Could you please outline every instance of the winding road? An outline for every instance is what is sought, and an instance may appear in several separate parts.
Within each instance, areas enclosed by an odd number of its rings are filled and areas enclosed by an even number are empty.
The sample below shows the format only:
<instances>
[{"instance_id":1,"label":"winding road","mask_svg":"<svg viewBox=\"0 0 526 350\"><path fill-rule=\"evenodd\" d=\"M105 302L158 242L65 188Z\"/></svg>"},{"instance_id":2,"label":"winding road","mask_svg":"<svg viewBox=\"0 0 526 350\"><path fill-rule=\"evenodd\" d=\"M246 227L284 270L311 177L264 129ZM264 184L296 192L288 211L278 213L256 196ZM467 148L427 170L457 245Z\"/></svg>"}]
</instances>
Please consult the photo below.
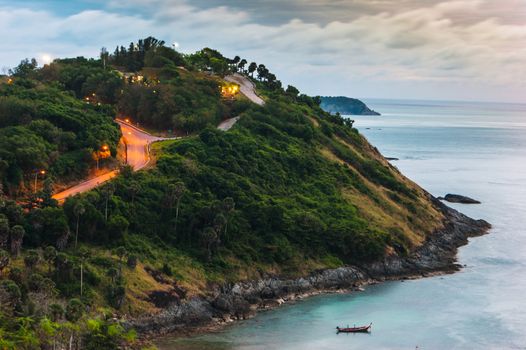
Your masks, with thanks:
<instances>
[{"instance_id":1,"label":"winding road","mask_svg":"<svg viewBox=\"0 0 526 350\"><path fill-rule=\"evenodd\" d=\"M124 121L117 119L116 121L120 126L123 137L123 141L126 145L127 149L127 163L136 171L145 167L150 162L149 151L149 147L152 142L167 140L178 138L164 138L154 136ZM107 173L88 180L56 194L52 197L60 202L71 196L90 190L117 176L118 172L116 169Z\"/></svg>"},{"instance_id":2,"label":"winding road","mask_svg":"<svg viewBox=\"0 0 526 350\"><path fill-rule=\"evenodd\" d=\"M170 138L166 138L154 136L120 119L115 120L120 126L123 137L123 141L126 145L126 162L132 167L135 172L147 166L150 160L149 149L151 143L159 141L178 139L180 137ZM114 170L107 173L88 180L83 182L52 196L53 198L60 202L64 201L67 197L88 191L104 183L118 175L118 170ZM233 82L240 85L240 92L253 102L259 105L264 105L264 100L259 97L255 91L255 85L247 78L237 73L225 77L226 81ZM239 116L222 121L217 128L223 131L229 131L239 119Z\"/></svg>"},{"instance_id":3,"label":"winding road","mask_svg":"<svg viewBox=\"0 0 526 350\"><path fill-rule=\"evenodd\" d=\"M244 76L238 73L236 73L227 76L223 79L229 82L235 83L240 85L240 92L248 98L253 102L261 106L265 105L265 101L257 94L255 88L255 84L251 80Z\"/></svg>"}]
</instances>

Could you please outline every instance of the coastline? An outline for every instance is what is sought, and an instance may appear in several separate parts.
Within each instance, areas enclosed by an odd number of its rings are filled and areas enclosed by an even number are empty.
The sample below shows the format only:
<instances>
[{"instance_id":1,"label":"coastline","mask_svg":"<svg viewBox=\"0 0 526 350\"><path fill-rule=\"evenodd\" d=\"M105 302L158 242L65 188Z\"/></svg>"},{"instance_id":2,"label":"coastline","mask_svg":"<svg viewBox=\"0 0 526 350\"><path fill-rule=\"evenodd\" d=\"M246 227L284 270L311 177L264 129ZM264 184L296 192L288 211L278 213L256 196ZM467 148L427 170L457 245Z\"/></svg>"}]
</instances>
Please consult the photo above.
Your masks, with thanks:
<instances>
[{"instance_id":1,"label":"coastline","mask_svg":"<svg viewBox=\"0 0 526 350\"><path fill-rule=\"evenodd\" d=\"M358 290L363 286L391 280L414 279L456 272L461 266L455 262L458 248L468 243L468 238L484 235L492 226L484 220L475 220L449 207L430 195L431 201L444 212L445 219L443 228L430 235L423 244L406 257L390 257L378 262L356 266L347 266L334 269L315 271L307 276L294 279L281 279L277 276L256 280L239 282L210 289L206 296L193 297L180 303L174 303L158 314L146 316L127 321L125 325L136 330L142 339L152 339L164 336L185 336L218 330L239 320L253 317L257 312L271 309L315 295L334 293L346 293Z\"/></svg>"}]
</instances>

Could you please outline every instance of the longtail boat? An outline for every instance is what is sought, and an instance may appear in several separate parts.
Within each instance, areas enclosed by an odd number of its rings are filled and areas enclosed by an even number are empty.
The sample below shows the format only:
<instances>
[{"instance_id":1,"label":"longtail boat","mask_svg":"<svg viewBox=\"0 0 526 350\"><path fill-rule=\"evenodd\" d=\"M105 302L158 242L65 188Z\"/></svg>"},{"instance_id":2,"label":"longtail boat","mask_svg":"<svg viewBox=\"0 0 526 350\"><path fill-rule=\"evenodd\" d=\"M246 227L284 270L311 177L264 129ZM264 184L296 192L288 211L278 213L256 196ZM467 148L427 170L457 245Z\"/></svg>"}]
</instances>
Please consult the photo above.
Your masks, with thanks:
<instances>
[{"instance_id":1,"label":"longtail boat","mask_svg":"<svg viewBox=\"0 0 526 350\"><path fill-rule=\"evenodd\" d=\"M370 324L366 326L352 327L346 327L344 328L336 327L337 331L337 333L367 333L371 330L372 324L371 322Z\"/></svg>"}]
</instances>

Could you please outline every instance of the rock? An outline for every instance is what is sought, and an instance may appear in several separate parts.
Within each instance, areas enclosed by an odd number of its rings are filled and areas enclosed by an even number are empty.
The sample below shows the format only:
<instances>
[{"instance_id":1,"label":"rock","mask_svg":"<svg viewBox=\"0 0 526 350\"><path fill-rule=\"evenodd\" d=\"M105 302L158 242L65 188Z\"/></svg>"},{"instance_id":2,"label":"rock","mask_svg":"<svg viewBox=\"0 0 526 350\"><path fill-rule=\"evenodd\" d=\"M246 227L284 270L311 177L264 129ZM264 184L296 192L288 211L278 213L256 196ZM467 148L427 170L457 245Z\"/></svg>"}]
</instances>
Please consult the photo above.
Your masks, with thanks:
<instances>
[{"instance_id":1,"label":"rock","mask_svg":"<svg viewBox=\"0 0 526 350\"><path fill-rule=\"evenodd\" d=\"M477 200L473 199L469 197L456 194L447 194L444 198L440 197L437 199L442 199L453 203L472 204L480 204L481 202Z\"/></svg>"},{"instance_id":2,"label":"rock","mask_svg":"<svg viewBox=\"0 0 526 350\"><path fill-rule=\"evenodd\" d=\"M275 295L273 291L270 287L265 287L261 292L260 294L262 299L270 299L274 298Z\"/></svg>"},{"instance_id":3,"label":"rock","mask_svg":"<svg viewBox=\"0 0 526 350\"><path fill-rule=\"evenodd\" d=\"M134 328L141 334L159 334L181 330L185 331L213 324L233 317L239 319L248 317L252 314L250 305L257 304L259 309L276 307L290 300L300 299L304 295L312 295L322 292L355 289L363 284L374 284L384 280L399 279L415 276L422 276L439 271L454 271L460 269L455 260L457 248L468 243L468 237L478 236L487 232L491 225L483 220L474 220L445 205L436 199L431 197L437 208L443 212L445 218L443 227L426 237L426 241L407 256L390 256L381 261L355 266L349 266L317 271L301 278L286 279L278 276L266 277L258 280L246 281L219 286L213 297L198 296L169 303L159 314L150 315L125 322L126 329Z\"/></svg>"}]
</instances>

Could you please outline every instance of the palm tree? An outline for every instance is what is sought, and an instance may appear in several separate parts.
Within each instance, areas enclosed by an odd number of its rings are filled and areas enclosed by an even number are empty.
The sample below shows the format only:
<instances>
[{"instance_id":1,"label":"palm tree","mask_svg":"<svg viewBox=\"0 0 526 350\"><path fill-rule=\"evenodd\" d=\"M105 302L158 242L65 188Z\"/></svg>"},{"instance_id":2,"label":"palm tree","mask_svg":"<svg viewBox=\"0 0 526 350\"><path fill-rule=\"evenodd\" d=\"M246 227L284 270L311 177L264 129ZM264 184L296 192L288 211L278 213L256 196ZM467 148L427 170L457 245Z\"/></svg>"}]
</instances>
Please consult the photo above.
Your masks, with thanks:
<instances>
[{"instance_id":1,"label":"palm tree","mask_svg":"<svg viewBox=\"0 0 526 350\"><path fill-rule=\"evenodd\" d=\"M64 309L62 306L62 305L55 303L49 305L48 310L50 317L53 322L57 322L58 321L63 317L64 313Z\"/></svg>"},{"instance_id":2,"label":"palm tree","mask_svg":"<svg viewBox=\"0 0 526 350\"><path fill-rule=\"evenodd\" d=\"M119 273L123 272L122 271L123 260L126 255L127 255L127 251L125 247L121 246L119 247L117 247L114 251L115 255L117 255L119 259Z\"/></svg>"},{"instance_id":3,"label":"palm tree","mask_svg":"<svg viewBox=\"0 0 526 350\"><path fill-rule=\"evenodd\" d=\"M1 249L0 250L0 275L1 275L3 270L8 266L10 261L8 253L5 250Z\"/></svg>"},{"instance_id":4,"label":"palm tree","mask_svg":"<svg viewBox=\"0 0 526 350\"><path fill-rule=\"evenodd\" d=\"M224 233L224 237L228 236L227 235L228 221L230 217L230 214L234 211L235 207L235 203L233 199L234 198L228 197L223 200L223 209L226 215L226 219Z\"/></svg>"},{"instance_id":5,"label":"palm tree","mask_svg":"<svg viewBox=\"0 0 526 350\"><path fill-rule=\"evenodd\" d=\"M37 250L29 250L24 258L24 263L31 271L37 265L40 260L40 256Z\"/></svg>"},{"instance_id":6,"label":"palm tree","mask_svg":"<svg viewBox=\"0 0 526 350\"><path fill-rule=\"evenodd\" d=\"M79 252L80 264L80 295L82 299L83 293L83 275L84 269L83 271L84 265L85 263L90 254L89 250L85 248L81 248Z\"/></svg>"},{"instance_id":7,"label":"palm tree","mask_svg":"<svg viewBox=\"0 0 526 350\"><path fill-rule=\"evenodd\" d=\"M66 307L66 317L68 321L75 322L79 320L82 317L84 306L82 302L78 299L74 298L70 300L69 301Z\"/></svg>"},{"instance_id":8,"label":"palm tree","mask_svg":"<svg viewBox=\"0 0 526 350\"><path fill-rule=\"evenodd\" d=\"M56 255L55 262L55 269L57 281L59 278L62 279L63 275L69 270L70 264L69 260L67 255L63 253L59 253Z\"/></svg>"},{"instance_id":9,"label":"palm tree","mask_svg":"<svg viewBox=\"0 0 526 350\"><path fill-rule=\"evenodd\" d=\"M217 238L217 234L215 230L211 227L206 227L201 233L201 239L207 250L207 260L210 261L212 256L212 247L215 242L216 244Z\"/></svg>"},{"instance_id":10,"label":"palm tree","mask_svg":"<svg viewBox=\"0 0 526 350\"><path fill-rule=\"evenodd\" d=\"M7 217L3 214L0 214L0 248L6 248L9 238L9 221Z\"/></svg>"},{"instance_id":11,"label":"palm tree","mask_svg":"<svg viewBox=\"0 0 526 350\"><path fill-rule=\"evenodd\" d=\"M177 231L177 227L179 212L180 202L183 196L186 189L185 185L183 182L179 181L174 184L172 189L173 191L173 195L176 201L176 212L174 228L174 235L175 235Z\"/></svg>"},{"instance_id":12,"label":"palm tree","mask_svg":"<svg viewBox=\"0 0 526 350\"><path fill-rule=\"evenodd\" d=\"M55 248L52 246L47 246L44 250L43 254L44 258L48 264L48 270L50 274L51 272L51 267L54 263L55 260L57 256L57 252Z\"/></svg>"},{"instance_id":13,"label":"palm tree","mask_svg":"<svg viewBox=\"0 0 526 350\"><path fill-rule=\"evenodd\" d=\"M257 65L255 62L251 62L248 68L249 75L250 73L252 78L253 76L253 74L256 70L258 66Z\"/></svg>"},{"instance_id":14,"label":"palm tree","mask_svg":"<svg viewBox=\"0 0 526 350\"><path fill-rule=\"evenodd\" d=\"M218 237L218 241L220 238L220 234L223 229L223 227L225 227L227 221L225 217L222 213L218 213L220 214L217 214L215 218L214 217L213 227L216 232L216 233Z\"/></svg>"},{"instance_id":15,"label":"palm tree","mask_svg":"<svg viewBox=\"0 0 526 350\"><path fill-rule=\"evenodd\" d=\"M111 281L112 287L115 285L117 277L119 276L119 272L116 268L112 267L108 269L107 274L110 277Z\"/></svg>"},{"instance_id":16,"label":"palm tree","mask_svg":"<svg viewBox=\"0 0 526 350\"><path fill-rule=\"evenodd\" d=\"M134 181L130 183L130 187L129 190L131 194L132 198L131 204L133 208L135 196L140 192L142 188L139 182L135 181Z\"/></svg>"},{"instance_id":17,"label":"palm tree","mask_svg":"<svg viewBox=\"0 0 526 350\"><path fill-rule=\"evenodd\" d=\"M11 252L14 257L17 257L20 253L20 249L22 245L24 234L25 236L25 230L22 226L18 225L16 225L11 228Z\"/></svg>"},{"instance_id":18,"label":"palm tree","mask_svg":"<svg viewBox=\"0 0 526 350\"><path fill-rule=\"evenodd\" d=\"M82 202L81 203L80 201L76 203L73 209L74 214L76 217L76 225L75 242L75 246L74 244L75 249L77 248L78 238L79 228L80 216L82 216L85 212L86 211L85 207Z\"/></svg>"},{"instance_id":19,"label":"palm tree","mask_svg":"<svg viewBox=\"0 0 526 350\"><path fill-rule=\"evenodd\" d=\"M109 199L113 194L115 190L115 187L113 183L109 183L109 184L105 186L105 191L104 189L105 195L105 220L107 223L108 217L108 205Z\"/></svg>"}]
</instances>

